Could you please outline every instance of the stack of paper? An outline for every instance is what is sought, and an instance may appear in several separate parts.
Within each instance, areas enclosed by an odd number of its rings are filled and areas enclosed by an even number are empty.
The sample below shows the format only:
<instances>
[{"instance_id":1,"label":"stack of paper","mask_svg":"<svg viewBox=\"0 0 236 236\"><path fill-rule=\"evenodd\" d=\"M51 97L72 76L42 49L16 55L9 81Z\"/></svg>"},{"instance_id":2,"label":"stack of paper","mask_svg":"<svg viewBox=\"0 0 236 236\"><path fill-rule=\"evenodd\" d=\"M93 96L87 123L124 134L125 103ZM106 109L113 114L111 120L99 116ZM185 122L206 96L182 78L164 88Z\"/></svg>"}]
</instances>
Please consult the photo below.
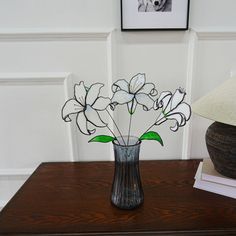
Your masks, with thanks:
<instances>
[{"instance_id":1,"label":"stack of paper","mask_svg":"<svg viewBox=\"0 0 236 236\"><path fill-rule=\"evenodd\" d=\"M222 195L230 197L236 199L236 179L232 179L224 176L217 172L214 168L214 166L211 160L212 159L204 159L203 162L200 162L198 169L196 173L195 178L194 188L196 188L211 192Z\"/></svg>"}]
</instances>

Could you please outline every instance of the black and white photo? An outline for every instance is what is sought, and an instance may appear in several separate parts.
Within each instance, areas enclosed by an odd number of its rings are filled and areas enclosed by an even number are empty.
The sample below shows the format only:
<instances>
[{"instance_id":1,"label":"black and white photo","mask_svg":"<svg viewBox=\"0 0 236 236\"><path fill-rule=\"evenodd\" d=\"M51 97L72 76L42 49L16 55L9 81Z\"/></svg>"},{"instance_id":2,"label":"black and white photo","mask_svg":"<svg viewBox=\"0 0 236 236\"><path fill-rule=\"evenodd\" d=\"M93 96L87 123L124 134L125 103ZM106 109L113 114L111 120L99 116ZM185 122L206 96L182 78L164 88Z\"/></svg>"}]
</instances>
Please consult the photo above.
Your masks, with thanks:
<instances>
[{"instance_id":1,"label":"black and white photo","mask_svg":"<svg viewBox=\"0 0 236 236\"><path fill-rule=\"evenodd\" d=\"M190 0L121 0L121 28L124 32L124 30L188 30L189 8Z\"/></svg>"},{"instance_id":2,"label":"black and white photo","mask_svg":"<svg viewBox=\"0 0 236 236\"><path fill-rule=\"evenodd\" d=\"M172 8L172 0L137 0L138 2L138 11L141 12L158 12L156 13L163 12L171 12Z\"/></svg>"}]
</instances>

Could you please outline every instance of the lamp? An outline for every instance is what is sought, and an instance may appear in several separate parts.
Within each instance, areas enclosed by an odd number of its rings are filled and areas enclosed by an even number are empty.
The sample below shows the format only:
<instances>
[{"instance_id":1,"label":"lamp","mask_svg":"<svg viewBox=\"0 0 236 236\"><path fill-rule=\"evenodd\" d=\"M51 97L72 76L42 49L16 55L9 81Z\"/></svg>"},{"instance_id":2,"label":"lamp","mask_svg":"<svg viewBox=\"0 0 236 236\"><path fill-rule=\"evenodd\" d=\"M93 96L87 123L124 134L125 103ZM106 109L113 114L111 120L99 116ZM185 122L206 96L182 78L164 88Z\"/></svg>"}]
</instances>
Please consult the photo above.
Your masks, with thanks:
<instances>
[{"instance_id":1,"label":"lamp","mask_svg":"<svg viewBox=\"0 0 236 236\"><path fill-rule=\"evenodd\" d=\"M192 106L193 112L201 116L216 121L207 129L206 136L206 143L209 154L212 161L216 170L220 173L228 177L236 179L236 76L226 81L221 85L212 91L195 102Z\"/></svg>"}]
</instances>

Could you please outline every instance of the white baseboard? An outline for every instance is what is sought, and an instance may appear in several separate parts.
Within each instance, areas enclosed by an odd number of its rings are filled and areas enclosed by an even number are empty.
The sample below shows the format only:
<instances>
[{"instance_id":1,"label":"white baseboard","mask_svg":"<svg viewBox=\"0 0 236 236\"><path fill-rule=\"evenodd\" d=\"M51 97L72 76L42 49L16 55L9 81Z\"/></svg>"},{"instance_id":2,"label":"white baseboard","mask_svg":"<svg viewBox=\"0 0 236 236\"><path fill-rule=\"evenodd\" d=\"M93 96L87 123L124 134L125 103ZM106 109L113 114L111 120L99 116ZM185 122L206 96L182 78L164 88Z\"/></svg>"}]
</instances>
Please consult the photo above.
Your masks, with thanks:
<instances>
[{"instance_id":1,"label":"white baseboard","mask_svg":"<svg viewBox=\"0 0 236 236\"><path fill-rule=\"evenodd\" d=\"M34 169L0 169L0 177L3 176L30 176L34 171ZM1 200L0 202L1 204Z\"/></svg>"}]
</instances>

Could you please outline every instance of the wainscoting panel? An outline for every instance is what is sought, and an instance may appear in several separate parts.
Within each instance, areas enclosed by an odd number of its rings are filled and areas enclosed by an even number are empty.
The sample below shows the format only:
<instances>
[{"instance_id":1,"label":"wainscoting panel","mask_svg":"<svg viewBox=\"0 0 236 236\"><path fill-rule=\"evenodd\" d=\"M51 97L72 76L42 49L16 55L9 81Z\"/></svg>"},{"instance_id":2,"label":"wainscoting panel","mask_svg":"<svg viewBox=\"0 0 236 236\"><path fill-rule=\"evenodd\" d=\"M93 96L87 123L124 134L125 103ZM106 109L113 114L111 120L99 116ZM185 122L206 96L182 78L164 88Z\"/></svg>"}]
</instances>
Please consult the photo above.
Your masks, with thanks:
<instances>
[{"instance_id":1,"label":"wainscoting panel","mask_svg":"<svg viewBox=\"0 0 236 236\"><path fill-rule=\"evenodd\" d=\"M62 101L68 96L65 93L65 80L69 78L69 73L61 74L22 74L0 74L0 102L0 108L3 114L0 119L0 126L2 131L0 135L0 150L1 154L0 164L1 168L34 168L44 161L61 161L72 160L72 151L70 150L69 137L64 124L60 122L60 109Z\"/></svg>"},{"instance_id":2,"label":"wainscoting panel","mask_svg":"<svg viewBox=\"0 0 236 236\"><path fill-rule=\"evenodd\" d=\"M192 85L192 102L203 96L212 90L231 77L231 72L235 69L236 55L236 31L223 31L211 30L207 31L196 30L197 38L196 44L195 63L195 68L194 79ZM191 147L191 151L190 156L193 158L201 158L208 157L209 155L206 148L205 139L205 135L206 131L209 126L213 121L200 117L194 114L191 122L192 124Z\"/></svg>"},{"instance_id":3,"label":"wainscoting panel","mask_svg":"<svg viewBox=\"0 0 236 236\"><path fill-rule=\"evenodd\" d=\"M83 80L88 87L93 83L98 82L105 83L100 95L108 96L114 71L112 62L113 54L113 38L110 30L87 30L83 31L77 30L29 30L24 31L20 30L0 31L0 107L2 115L0 119L0 208L8 201L25 181L33 170L42 162L107 160L111 159L111 149L109 145L88 144L89 137L82 135L77 128L74 117L71 123L63 122L61 115L61 109L66 100L74 97L74 84Z\"/></svg>"},{"instance_id":4,"label":"wainscoting panel","mask_svg":"<svg viewBox=\"0 0 236 236\"><path fill-rule=\"evenodd\" d=\"M24 183L27 179L30 176L22 175L12 175L8 176L0 176L0 188L1 190L0 211L14 195L18 190Z\"/></svg>"}]
</instances>

